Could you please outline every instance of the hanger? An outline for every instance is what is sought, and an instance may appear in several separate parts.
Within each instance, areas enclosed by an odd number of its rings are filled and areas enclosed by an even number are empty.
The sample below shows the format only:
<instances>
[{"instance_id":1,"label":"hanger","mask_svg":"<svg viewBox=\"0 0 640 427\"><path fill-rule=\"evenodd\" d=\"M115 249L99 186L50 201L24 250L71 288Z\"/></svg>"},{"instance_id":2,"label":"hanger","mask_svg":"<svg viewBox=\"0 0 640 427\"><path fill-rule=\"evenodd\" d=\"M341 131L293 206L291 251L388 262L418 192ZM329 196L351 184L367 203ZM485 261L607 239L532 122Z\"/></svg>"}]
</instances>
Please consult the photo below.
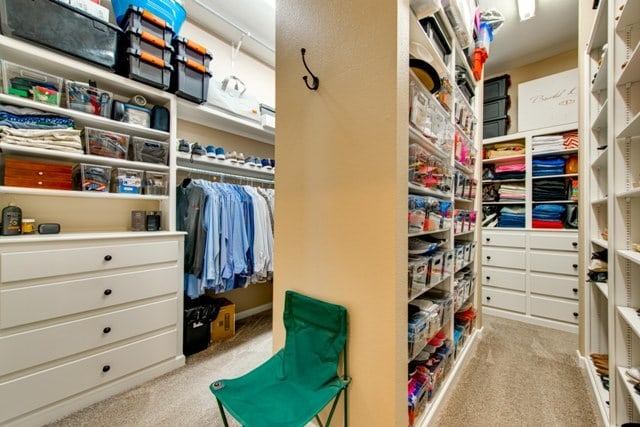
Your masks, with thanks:
<instances>
[{"instance_id":1,"label":"hanger","mask_svg":"<svg viewBox=\"0 0 640 427\"><path fill-rule=\"evenodd\" d=\"M189 171L187 177L183 179L181 186L184 188L186 188L192 181L191 175L191 171Z\"/></svg>"}]
</instances>

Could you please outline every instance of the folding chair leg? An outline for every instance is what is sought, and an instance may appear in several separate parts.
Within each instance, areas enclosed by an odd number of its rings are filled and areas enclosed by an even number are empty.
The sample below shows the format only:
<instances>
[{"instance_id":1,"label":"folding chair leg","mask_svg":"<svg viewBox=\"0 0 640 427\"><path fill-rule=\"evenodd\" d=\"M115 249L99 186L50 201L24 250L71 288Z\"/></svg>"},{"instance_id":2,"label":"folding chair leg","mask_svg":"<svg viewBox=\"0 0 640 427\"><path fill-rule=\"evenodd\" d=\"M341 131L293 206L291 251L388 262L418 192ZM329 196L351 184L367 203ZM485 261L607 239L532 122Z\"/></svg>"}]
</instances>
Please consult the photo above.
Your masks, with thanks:
<instances>
[{"instance_id":1,"label":"folding chair leg","mask_svg":"<svg viewBox=\"0 0 640 427\"><path fill-rule=\"evenodd\" d=\"M223 422L224 426L227 427L228 427L228 421L227 421L224 408L221 403L218 399L216 399Z\"/></svg>"},{"instance_id":2,"label":"folding chair leg","mask_svg":"<svg viewBox=\"0 0 640 427\"><path fill-rule=\"evenodd\" d=\"M330 426L331 420L338 402L339 401L342 390L340 390L335 398L329 415L326 422L325 426L328 427Z\"/></svg>"}]
</instances>

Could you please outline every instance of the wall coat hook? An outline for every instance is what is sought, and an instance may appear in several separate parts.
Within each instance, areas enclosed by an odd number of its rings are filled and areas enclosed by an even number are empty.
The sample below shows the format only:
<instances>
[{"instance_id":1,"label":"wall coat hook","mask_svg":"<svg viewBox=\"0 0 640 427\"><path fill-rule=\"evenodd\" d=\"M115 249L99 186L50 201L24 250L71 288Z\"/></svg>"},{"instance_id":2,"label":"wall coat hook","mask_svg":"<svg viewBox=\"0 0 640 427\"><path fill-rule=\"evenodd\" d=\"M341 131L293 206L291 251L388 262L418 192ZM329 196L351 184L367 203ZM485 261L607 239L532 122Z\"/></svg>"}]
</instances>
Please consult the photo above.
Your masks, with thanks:
<instances>
[{"instance_id":1,"label":"wall coat hook","mask_svg":"<svg viewBox=\"0 0 640 427\"><path fill-rule=\"evenodd\" d=\"M306 50L305 48L301 48L302 61L303 61L304 66L309 74L311 75L312 81L311 85L309 84L308 77L310 76L306 76L306 75L302 77L305 82L306 86L311 90L318 90L319 84L319 78L313 74L309 68L306 63L305 56Z\"/></svg>"}]
</instances>

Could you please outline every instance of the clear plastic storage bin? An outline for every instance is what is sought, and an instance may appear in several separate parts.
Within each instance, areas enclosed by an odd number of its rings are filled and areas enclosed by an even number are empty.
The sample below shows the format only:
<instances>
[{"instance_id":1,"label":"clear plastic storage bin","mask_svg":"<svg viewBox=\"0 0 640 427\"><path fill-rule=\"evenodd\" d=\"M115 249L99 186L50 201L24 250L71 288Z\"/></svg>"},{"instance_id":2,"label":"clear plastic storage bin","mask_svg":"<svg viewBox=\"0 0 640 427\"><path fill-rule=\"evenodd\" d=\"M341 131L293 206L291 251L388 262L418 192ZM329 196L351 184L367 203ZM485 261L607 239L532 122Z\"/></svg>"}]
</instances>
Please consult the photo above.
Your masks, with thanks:
<instances>
[{"instance_id":1,"label":"clear plastic storage bin","mask_svg":"<svg viewBox=\"0 0 640 427\"><path fill-rule=\"evenodd\" d=\"M3 89L4 93L30 99L39 102L59 106L63 84L63 78L34 69L26 67L4 60L2 62L2 75Z\"/></svg>"},{"instance_id":2,"label":"clear plastic storage bin","mask_svg":"<svg viewBox=\"0 0 640 427\"><path fill-rule=\"evenodd\" d=\"M66 96L67 108L88 113L109 118L111 114L111 108L113 97L113 93L93 87L88 84L80 82L66 81Z\"/></svg>"},{"instance_id":3,"label":"clear plastic storage bin","mask_svg":"<svg viewBox=\"0 0 640 427\"><path fill-rule=\"evenodd\" d=\"M127 158L129 139L129 135L87 127L85 127L83 132L84 136L85 148L87 154L123 159Z\"/></svg>"},{"instance_id":4,"label":"clear plastic storage bin","mask_svg":"<svg viewBox=\"0 0 640 427\"><path fill-rule=\"evenodd\" d=\"M130 160L149 163L163 164L166 165L168 160L169 152L169 143L135 136L131 138L129 148L129 156Z\"/></svg>"},{"instance_id":5,"label":"clear plastic storage bin","mask_svg":"<svg viewBox=\"0 0 640 427\"><path fill-rule=\"evenodd\" d=\"M144 175L143 186L143 193L147 195L167 195L169 177L167 173L149 171L145 171Z\"/></svg>"},{"instance_id":6,"label":"clear plastic storage bin","mask_svg":"<svg viewBox=\"0 0 640 427\"><path fill-rule=\"evenodd\" d=\"M143 175L143 171L134 169L124 168L116 168L112 170L111 185L111 192L115 193L136 194L141 194L142 190Z\"/></svg>"},{"instance_id":7,"label":"clear plastic storage bin","mask_svg":"<svg viewBox=\"0 0 640 427\"><path fill-rule=\"evenodd\" d=\"M110 183L111 173L111 166L106 166L82 163L74 166L73 173L73 190L88 191L108 192Z\"/></svg>"}]
</instances>

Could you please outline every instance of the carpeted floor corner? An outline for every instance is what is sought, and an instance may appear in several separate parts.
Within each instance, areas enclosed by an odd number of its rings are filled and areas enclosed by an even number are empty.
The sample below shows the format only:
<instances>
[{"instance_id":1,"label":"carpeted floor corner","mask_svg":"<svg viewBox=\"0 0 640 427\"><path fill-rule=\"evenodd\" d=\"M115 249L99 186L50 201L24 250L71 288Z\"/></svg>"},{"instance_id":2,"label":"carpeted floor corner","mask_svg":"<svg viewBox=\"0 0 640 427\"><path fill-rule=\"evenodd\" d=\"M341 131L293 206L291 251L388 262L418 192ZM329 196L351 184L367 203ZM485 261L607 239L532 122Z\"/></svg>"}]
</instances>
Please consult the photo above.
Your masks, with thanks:
<instances>
[{"instance_id":1,"label":"carpeted floor corner","mask_svg":"<svg viewBox=\"0 0 640 427\"><path fill-rule=\"evenodd\" d=\"M431 425L439 426L601 426L595 401L589 393L589 386L577 359L578 335L496 317L484 316L484 329L477 342L475 350L461 372L455 387Z\"/></svg>"}]
</instances>

